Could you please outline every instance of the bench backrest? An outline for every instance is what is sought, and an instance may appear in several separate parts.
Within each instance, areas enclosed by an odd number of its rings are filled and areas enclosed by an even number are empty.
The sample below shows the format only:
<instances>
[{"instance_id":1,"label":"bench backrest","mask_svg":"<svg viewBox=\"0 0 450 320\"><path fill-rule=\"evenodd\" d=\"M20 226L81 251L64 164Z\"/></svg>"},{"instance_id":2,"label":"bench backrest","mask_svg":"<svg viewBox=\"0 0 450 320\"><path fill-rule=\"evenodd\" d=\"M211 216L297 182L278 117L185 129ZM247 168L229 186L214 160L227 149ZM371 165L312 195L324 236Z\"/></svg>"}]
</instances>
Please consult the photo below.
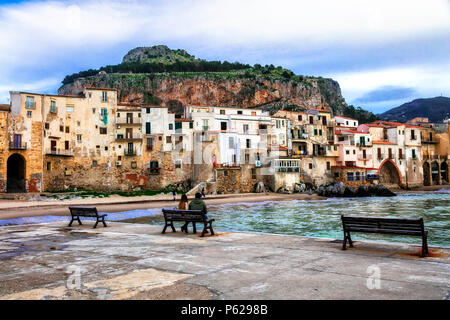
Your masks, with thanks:
<instances>
[{"instance_id":1,"label":"bench backrest","mask_svg":"<svg viewBox=\"0 0 450 320\"><path fill-rule=\"evenodd\" d=\"M202 222L206 221L204 212L201 210L189 210L167 209L163 209L162 212L163 210L164 217L166 221L185 221Z\"/></svg>"},{"instance_id":2,"label":"bench backrest","mask_svg":"<svg viewBox=\"0 0 450 320\"><path fill-rule=\"evenodd\" d=\"M69 207L69 211L70 210L72 216L78 216L93 217L97 217L98 215L98 213L96 207Z\"/></svg>"},{"instance_id":3,"label":"bench backrest","mask_svg":"<svg viewBox=\"0 0 450 320\"><path fill-rule=\"evenodd\" d=\"M341 215L344 230L354 231L363 230L378 230L403 232L408 233L408 232L415 233L424 233L424 225L423 218L416 219L406 218L391 218L371 217L367 217L345 216Z\"/></svg>"}]
</instances>

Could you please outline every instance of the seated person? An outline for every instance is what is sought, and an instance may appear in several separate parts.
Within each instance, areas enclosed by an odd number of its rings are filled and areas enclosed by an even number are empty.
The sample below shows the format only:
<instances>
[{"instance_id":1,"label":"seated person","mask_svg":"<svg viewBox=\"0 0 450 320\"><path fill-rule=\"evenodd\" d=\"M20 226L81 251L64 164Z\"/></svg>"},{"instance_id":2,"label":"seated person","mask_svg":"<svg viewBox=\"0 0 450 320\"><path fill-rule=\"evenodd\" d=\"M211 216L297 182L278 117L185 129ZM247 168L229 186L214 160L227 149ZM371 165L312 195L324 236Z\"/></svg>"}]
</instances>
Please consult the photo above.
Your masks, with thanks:
<instances>
[{"instance_id":1,"label":"seated person","mask_svg":"<svg viewBox=\"0 0 450 320\"><path fill-rule=\"evenodd\" d=\"M195 195L195 199L190 202L189 205L188 209L191 210L200 210L204 212L205 214L205 218L208 219L207 212L207 208L205 202L200 198L202 198L202 194L200 193L196 193ZM187 222L181 229L186 232L187 232Z\"/></svg>"}]
</instances>

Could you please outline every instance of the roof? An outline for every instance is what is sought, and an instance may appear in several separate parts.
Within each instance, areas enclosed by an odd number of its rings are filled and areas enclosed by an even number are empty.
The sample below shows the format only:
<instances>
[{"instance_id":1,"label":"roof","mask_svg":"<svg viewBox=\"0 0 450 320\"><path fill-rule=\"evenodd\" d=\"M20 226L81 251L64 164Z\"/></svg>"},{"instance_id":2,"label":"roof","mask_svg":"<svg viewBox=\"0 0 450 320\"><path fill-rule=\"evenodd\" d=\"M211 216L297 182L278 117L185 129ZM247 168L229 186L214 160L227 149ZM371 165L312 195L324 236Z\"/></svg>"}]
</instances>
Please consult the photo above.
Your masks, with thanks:
<instances>
[{"instance_id":1,"label":"roof","mask_svg":"<svg viewBox=\"0 0 450 320\"><path fill-rule=\"evenodd\" d=\"M189 104L186 106L191 107L208 108L228 108L233 109L250 110L255 111L255 110L259 111L263 111L263 109L250 107L246 107L228 106L209 106L191 105Z\"/></svg>"},{"instance_id":2,"label":"roof","mask_svg":"<svg viewBox=\"0 0 450 320\"><path fill-rule=\"evenodd\" d=\"M0 111L5 111L9 112L10 110L10 105L2 104L0 104Z\"/></svg>"},{"instance_id":3,"label":"roof","mask_svg":"<svg viewBox=\"0 0 450 320\"><path fill-rule=\"evenodd\" d=\"M311 108L308 110L312 110L322 112L331 113L331 111L324 109Z\"/></svg>"},{"instance_id":4,"label":"roof","mask_svg":"<svg viewBox=\"0 0 450 320\"><path fill-rule=\"evenodd\" d=\"M359 121L356 119L342 116L335 116L335 118L341 118L355 121Z\"/></svg>"},{"instance_id":5,"label":"roof","mask_svg":"<svg viewBox=\"0 0 450 320\"><path fill-rule=\"evenodd\" d=\"M396 143L384 141L372 141L372 144L384 144L395 145Z\"/></svg>"},{"instance_id":6,"label":"roof","mask_svg":"<svg viewBox=\"0 0 450 320\"><path fill-rule=\"evenodd\" d=\"M351 130L341 129L342 132L347 132L355 134L369 134L371 133L366 133L359 131Z\"/></svg>"},{"instance_id":7,"label":"roof","mask_svg":"<svg viewBox=\"0 0 450 320\"><path fill-rule=\"evenodd\" d=\"M120 102L116 105L121 106L138 106L140 105L136 103L126 102Z\"/></svg>"},{"instance_id":8,"label":"roof","mask_svg":"<svg viewBox=\"0 0 450 320\"><path fill-rule=\"evenodd\" d=\"M118 90L114 88L110 88L94 87L85 87L85 89L89 90L93 90L108 91L118 91Z\"/></svg>"},{"instance_id":9,"label":"roof","mask_svg":"<svg viewBox=\"0 0 450 320\"><path fill-rule=\"evenodd\" d=\"M175 122L193 122L193 121L192 119L184 118L175 118Z\"/></svg>"}]
</instances>

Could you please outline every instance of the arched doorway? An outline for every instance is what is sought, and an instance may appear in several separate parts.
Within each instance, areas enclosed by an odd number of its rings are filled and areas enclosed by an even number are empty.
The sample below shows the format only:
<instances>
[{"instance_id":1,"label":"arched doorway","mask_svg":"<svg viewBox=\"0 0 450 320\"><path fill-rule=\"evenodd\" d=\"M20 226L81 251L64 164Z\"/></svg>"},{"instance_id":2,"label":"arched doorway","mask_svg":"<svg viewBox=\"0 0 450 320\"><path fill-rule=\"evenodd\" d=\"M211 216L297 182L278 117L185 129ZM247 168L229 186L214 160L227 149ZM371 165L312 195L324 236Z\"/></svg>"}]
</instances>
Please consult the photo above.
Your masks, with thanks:
<instances>
[{"instance_id":1,"label":"arched doorway","mask_svg":"<svg viewBox=\"0 0 450 320\"><path fill-rule=\"evenodd\" d=\"M432 179L432 184L434 185L438 185L439 183L439 163L437 161L433 161L431 165Z\"/></svg>"},{"instance_id":2,"label":"arched doorway","mask_svg":"<svg viewBox=\"0 0 450 320\"><path fill-rule=\"evenodd\" d=\"M429 186L431 181L430 170L430 164L427 162L426 161L423 165L423 176L424 182L422 183L426 186Z\"/></svg>"},{"instance_id":3,"label":"arched doorway","mask_svg":"<svg viewBox=\"0 0 450 320\"><path fill-rule=\"evenodd\" d=\"M380 183L390 185L394 184L399 185L401 184L401 177L399 171L399 170L395 164L391 161L390 160L386 160L381 166L379 170L379 179Z\"/></svg>"},{"instance_id":4,"label":"arched doorway","mask_svg":"<svg viewBox=\"0 0 450 320\"><path fill-rule=\"evenodd\" d=\"M448 166L447 162L442 162L441 165L441 178L442 184L450 182L447 180L449 179L448 172Z\"/></svg>"},{"instance_id":5,"label":"arched doorway","mask_svg":"<svg viewBox=\"0 0 450 320\"><path fill-rule=\"evenodd\" d=\"M22 155L17 154L13 154L8 158L7 163L7 193L21 193L26 192L25 187L25 160Z\"/></svg>"}]
</instances>

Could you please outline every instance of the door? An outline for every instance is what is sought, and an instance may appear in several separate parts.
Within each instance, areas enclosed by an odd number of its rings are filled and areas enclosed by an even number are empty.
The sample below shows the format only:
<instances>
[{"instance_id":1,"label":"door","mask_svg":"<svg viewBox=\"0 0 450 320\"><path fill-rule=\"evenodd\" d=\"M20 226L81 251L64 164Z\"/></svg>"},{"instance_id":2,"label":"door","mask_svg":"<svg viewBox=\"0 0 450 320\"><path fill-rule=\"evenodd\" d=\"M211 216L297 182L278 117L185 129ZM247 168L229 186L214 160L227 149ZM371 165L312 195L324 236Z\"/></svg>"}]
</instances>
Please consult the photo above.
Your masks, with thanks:
<instances>
[{"instance_id":1,"label":"door","mask_svg":"<svg viewBox=\"0 0 450 320\"><path fill-rule=\"evenodd\" d=\"M128 124L132 124L133 122L133 114L131 113L127 113L127 122Z\"/></svg>"},{"instance_id":2,"label":"door","mask_svg":"<svg viewBox=\"0 0 450 320\"><path fill-rule=\"evenodd\" d=\"M132 130L132 128L126 128L126 138L128 139L132 139L133 135Z\"/></svg>"},{"instance_id":3,"label":"door","mask_svg":"<svg viewBox=\"0 0 450 320\"><path fill-rule=\"evenodd\" d=\"M134 153L134 147L133 143L128 143L128 154L133 155Z\"/></svg>"},{"instance_id":4,"label":"door","mask_svg":"<svg viewBox=\"0 0 450 320\"><path fill-rule=\"evenodd\" d=\"M21 148L22 142L21 143L22 139L22 135L18 134L15 134L14 137L14 148L17 149Z\"/></svg>"},{"instance_id":5,"label":"door","mask_svg":"<svg viewBox=\"0 0 450 320\"><path fill-rule=\"evenodd\" d=\"M56 152L56 141L55 140L51 140L51 150L52 152Z\"/></svg>"}]
</instances>

